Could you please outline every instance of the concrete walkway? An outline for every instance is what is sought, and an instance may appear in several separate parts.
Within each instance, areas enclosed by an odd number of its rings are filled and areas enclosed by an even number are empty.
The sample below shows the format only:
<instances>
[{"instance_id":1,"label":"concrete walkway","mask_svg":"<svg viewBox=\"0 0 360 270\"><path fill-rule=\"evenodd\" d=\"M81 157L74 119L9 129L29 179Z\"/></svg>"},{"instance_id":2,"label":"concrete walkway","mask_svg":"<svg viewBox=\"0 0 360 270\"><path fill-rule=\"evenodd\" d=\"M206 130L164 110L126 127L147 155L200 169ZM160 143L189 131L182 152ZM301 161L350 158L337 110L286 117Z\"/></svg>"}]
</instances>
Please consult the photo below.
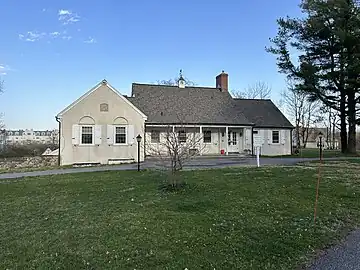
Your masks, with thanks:
<instances>
[{"instance_id":1,"label":"concrete walkway","mask_svg":"<svg viewBox=\"0 0 360 270\"><path fill-rule=\"evenodd\" d=\"M329 249L323 255L316 259L312 265L308 270L360 270L360 230L356 230L350 234L345 238L344 242Z\"/></svg>"},{"instance_id":2,"label":"concrete walkway","mask_svg":"<svg viewBox=\"0 0 360 270\"><path fill-rule=\"evenodd\" d=\"M187 170L197 169L218 168L248 166L256 166L256 159L252 157L226 156L228 157L201 157L190 160L184 164L184 169ZM137 164L124 164L122 165L103 166L95 167L67 168L42 171L23 172L13 173L6 173L0 174L0 179L7 179L37 176L65 174L89 172L113 171L128 170L137 170ZM300 162L307 161L317 160L317 158L260 158L261 165L293 165ZM164 167L164 165L159 159L150 159L150 158L141 164L141 169L160 169ZM325 160L338 159L340 158L328 158Z\"/></svg>"}]
</instances>

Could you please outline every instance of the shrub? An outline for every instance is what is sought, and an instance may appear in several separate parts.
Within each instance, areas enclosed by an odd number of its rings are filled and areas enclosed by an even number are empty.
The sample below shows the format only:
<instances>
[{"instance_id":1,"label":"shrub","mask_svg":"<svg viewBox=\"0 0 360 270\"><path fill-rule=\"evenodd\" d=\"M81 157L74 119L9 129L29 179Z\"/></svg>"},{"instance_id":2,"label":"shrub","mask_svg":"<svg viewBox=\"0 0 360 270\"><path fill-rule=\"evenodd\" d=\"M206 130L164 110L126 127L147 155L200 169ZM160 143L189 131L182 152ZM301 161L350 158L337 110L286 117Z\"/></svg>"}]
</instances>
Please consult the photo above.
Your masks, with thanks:
<instances>
[{"instance_id":1,"label":"shrub","mask_svg":"<svg viewBox=\"0 0 360 270\"><path fill-rule=\"evenodd\" d=\"M42 144L35 143L31 144L23 144L5 145L3 149L0 152L0 158L15 157L35 156L39 156L48 148L52 149L50 150L54 150L59 146L52 144Z\"/></svg>"}]
</instances>

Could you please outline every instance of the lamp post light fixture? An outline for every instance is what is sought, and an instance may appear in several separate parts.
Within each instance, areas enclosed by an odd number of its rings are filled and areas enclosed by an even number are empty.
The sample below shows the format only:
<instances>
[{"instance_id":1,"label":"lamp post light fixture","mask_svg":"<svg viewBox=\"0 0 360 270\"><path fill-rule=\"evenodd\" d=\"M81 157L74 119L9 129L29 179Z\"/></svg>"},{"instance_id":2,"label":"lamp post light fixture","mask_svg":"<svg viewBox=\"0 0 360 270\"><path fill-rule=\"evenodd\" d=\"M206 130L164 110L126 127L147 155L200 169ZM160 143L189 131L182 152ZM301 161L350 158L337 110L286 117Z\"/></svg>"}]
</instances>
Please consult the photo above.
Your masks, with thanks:
<instances>
[{"instance_id":1,"label":"lamp post light fixture","mask_svg":"<svg viewBox=\"0 0 360 270\"><path fill-rule=\"evenodd\" d=\"M323 143L322 144L323 134L320 130L319 135L319 143L320 157L320 161L322 161Z\"/></svg>"},{"instance_id":2,"label":"lamp post light fixture","mask_svg":"<svg viewBox=\"0 0 360 270\"><path fill-rule=\"evenodd\" d=\"M322 157L323 145L322 141L323 137L323 133L320 131L318 135L319 141L318 143L320 155L320 160L318 176L316 191L315 205L314 210L314 226L316 223L317 211L317 207L319 194L319 190L321 175L321 171Z\"/></svg>"},{"instance_id":3,"label":"lamp post light fixture","mask_svg":"<svg viewBox=\"0 0 360 270\"><path fill-rule=\"evenodd\" d=\"M137 135L136 139L138 144L138 169L136 170L140 171L140 143L142 139L141 135L139 135L141 134Z\"/></svg>"}]
</instances>

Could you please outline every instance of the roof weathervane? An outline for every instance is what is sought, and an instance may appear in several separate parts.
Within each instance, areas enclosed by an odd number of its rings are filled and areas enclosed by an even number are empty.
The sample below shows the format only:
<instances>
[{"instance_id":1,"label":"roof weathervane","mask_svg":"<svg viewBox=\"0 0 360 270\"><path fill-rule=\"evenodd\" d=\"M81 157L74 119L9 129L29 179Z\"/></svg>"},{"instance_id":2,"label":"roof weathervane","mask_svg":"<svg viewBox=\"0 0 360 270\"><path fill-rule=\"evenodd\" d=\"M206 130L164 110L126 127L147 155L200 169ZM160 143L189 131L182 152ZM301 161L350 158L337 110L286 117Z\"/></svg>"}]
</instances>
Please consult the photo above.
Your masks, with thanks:
<instances>
[{"instance_id":1,"label":"roof weathervane","mask_svg":"<svg viewBox=\"0 0 360 270\"><path fill-rule=\"evenodd\" d=\"M181 88L185 88L185 83L186 85L185 79L183 77L182 73L182 69L180 69L179 77L178 82L178 87Z\"/></svg>"}]
</instances>

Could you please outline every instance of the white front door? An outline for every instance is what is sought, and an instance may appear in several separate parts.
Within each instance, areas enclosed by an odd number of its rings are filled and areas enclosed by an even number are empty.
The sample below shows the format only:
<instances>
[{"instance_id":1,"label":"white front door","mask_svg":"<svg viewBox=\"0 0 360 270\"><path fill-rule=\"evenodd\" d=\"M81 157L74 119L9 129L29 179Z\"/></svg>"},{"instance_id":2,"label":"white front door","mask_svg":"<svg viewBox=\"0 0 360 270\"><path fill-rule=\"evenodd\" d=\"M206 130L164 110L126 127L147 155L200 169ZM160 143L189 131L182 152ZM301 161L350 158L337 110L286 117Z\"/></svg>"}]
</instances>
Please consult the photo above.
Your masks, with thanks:
<instances>
[{"instance_id":1,"label":"white front door","mask_svg":"<svg viewBox=\"0 0 360 270\"><path fill-rule=\"evenodd\" d=\"M228 151L231 152L239 152L239 134L238 132L230 131L228 133Z\"/></svg>"}]
</instances>

